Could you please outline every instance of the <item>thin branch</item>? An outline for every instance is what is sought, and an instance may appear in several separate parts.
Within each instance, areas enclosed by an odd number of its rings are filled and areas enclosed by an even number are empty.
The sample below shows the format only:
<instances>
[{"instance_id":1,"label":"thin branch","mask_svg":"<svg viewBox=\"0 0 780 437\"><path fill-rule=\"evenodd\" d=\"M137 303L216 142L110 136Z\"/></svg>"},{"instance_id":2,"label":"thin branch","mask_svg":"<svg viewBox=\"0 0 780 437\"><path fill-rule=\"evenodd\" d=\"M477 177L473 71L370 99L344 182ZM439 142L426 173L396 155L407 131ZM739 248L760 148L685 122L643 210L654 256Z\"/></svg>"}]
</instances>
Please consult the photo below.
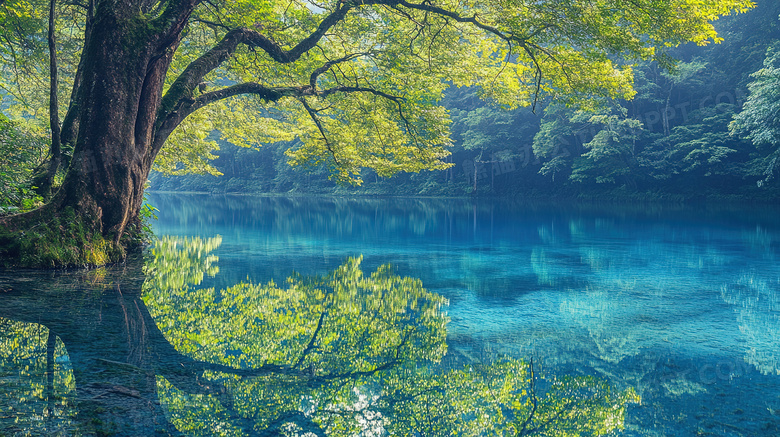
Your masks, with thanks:
<instances>
[{"instance_id":1,"label":"thin branch","mask_svg":"<svg viewBox=\"0 0 780 437\"><path fill-rule=\"evenodd\" d=\"M196 17L191 20L192 22L201 23L213 29L221 29L229 31L233 29L228 26L223 24L208 20Z\"/></svg>"},{"instance_id":2,"label":"thin branch","mask_svg":"<svg viewBox=\"0 0 780 437\"><path fill-rule=\"evenodd\" d=\"M541 88L541 84L543 79L543 71L540 64L533 50L539 50L561 66L564 74L569 82L572 82L564 65L551 53L538 45L529 42L530 39L545 30L555 26L547 24L535 30L528 36L520 36L504 32L495 27L479 21L476 14L470 17L463 16L455 12L440 7L434 6L427 1L419 4L409 2L405 0L399 0L396 4L411 9L435 13L452 19L457 22L462 23L468 23L496 36L510 45L510 52L513 43L523 48L525 52L529 55L536 69L535 76L535 83L536 87L533 108L535 110Z\"/></svg>"},{"instance_id":3,"label":"thin branch","mask_svg":"<svg viewBox=\"0 0 780 437\"><path fill-rule=\"evenodd\" d=\"M340 58L327 62L322 66L318 68L311 73L310 80L310 85L312 89L316 89L316 84L319 76L326 72L333 66L337 64L350 61L360 56L370 56L372 52L364 52L360 53L350 54Z\"/></svg>"},{"instance_id":4,"label":"thin branch","mask_svg":"<svg viewBox=\"0 0 780 437\"><path fill-rule=\"evenodd\" d=\"M523 49L530 57L535 68L535 85L536 87L534 95L534 99L531 111L535 113L536 106L541 88L542 79L543 75L541 65L537 59L533 51L529 48L527 44L521 43L520 45ZM565 74L565 68L564 71Z\"/></svg>"},{"instance_id":5,"label":"thin branch","mask_svg":"<svg viewBox=\"0 0 780 437\"><path fill-rule=\"evenodd\" d=\"M323 384L327 381L345 378L353 378L363 376L370 376L382 371L390 369L401 363L401 350L407 343L414 329L406 329L402 340L396 347L395 355L393 359L380 366L370 370L350 372L343 374L326 375L315 378L312 384Z\"/></svg>"},{"instance_id":6,"label":"thin branch","mask_svg":"<svg viewBox=\"0 0 780 437\"><path fill-rule=\"evenodd\" d=\"M340 93L361 92L369 93L396 102L402 102L406 100L405 98L396 96L377 90L373 88L356 86L337 86L328 89L316 92L317 95L321 97L326 97L332 94Z\"/></svg>"},{"instance_id":7,"label":"thin branch","mask_svg":"<svg viewBox=\"0 0 780 437\"><path fill-rule=\"evenodd\" d=\"M317 127L325 143L325 145L332 157L337 166L339 165L339 161L328 139L324 129L316 113L308 104L304 98L299 98L300 101L313 121Z\"/></svg>"}]
</instances>

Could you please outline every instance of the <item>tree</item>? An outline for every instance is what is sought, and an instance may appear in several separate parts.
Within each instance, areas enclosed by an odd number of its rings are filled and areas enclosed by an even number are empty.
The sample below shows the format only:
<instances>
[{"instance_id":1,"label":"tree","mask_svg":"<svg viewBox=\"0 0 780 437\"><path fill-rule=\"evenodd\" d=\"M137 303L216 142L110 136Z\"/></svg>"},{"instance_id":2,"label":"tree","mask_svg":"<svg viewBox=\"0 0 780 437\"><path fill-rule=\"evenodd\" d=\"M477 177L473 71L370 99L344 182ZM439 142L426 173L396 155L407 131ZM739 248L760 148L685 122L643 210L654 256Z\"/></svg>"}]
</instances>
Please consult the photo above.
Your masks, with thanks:
<instances>
[{"instance_id":1,"label":"tree","mask_svg":"<svg viewBox=\"0 0 780 437\"><path fill-rule=\"evenodd\" d=\"M540 129L535 136L533 145L535 154L546 160L538 173L546 175L550 174L554 182L556 173L570 171L569 180L577 182L595 181L597 183L613 183L624 182L633 185L632 171L636 166L636 143L643 129L641 121L628 117L626 108L616 104L608 105L606 101L604 106L592 111L578 110L557 105L551 105L546 108Z\"/></svg>"},{"instance_id":2,"label":"tree","mask_svg":"<svg viewBox=\"0 0 780 437\"><path fill-rule=\"evenodd\" d=\"M754 5L748 0L642 0L629 3L581 0L492 3L392 0L331 0L323 2L245 2L186 0L134 0L118 3L105 0L91 0L71 6L84 18L69 30L82 31L80 59L71 76L73 85L62 127L63 144L76 144L71 163L60 188L47 205L28 214L1 220L12 232L38 228L52 217L69 211L85 230L76 236L55 228L43 236L25 232L25 238L4 237L5 255L18 259L50 238L76 247L75 257L38 262L60 264L84 263L86 252L99 248L109 260L122 258L138 228L145 181L156 159L170 162L187 149L180 143L162 147L187 131L231 119L234 129L224 129L229 140L286 139L297 136L301 144L287 153L293 165L317 164L328 167L336 179L358 183L360 168L371 167L380 175L445 167L448 116L437 103L448 84L459 86L481 85L483 96L507 107L532 104L540 91L551 91L571 102L593 95L631 96L631 68L612 59L665 58L665 48L689 41L704 44L718 38L710 20L735 10L743 12ZM6 11L23 4L22 0L7 0L1 5Z\"/></svg>"},{"instance_id":3,"label":"tree","mask_svg":"<svg viewBox=\"0 0 780 437\"><path fill-rule=\"evenodd\" d=\"M532 136L531 132L537 126L531 112L508 111L504 109L485 105L472 110L462 110L452 109L453 123L453 136L460 140L455 143L475 156L470 170L464 168L470 175L472 186L472 192L477 192L477 180L486 173L490 173L490 185L493 190L495 175L501 173L501 166L513 168L513 160L517 159L522 153L521 146L526 139Z\"/></svg>"},{"instance_id":4,"label":"tree","mask_svg":"<svg viewBox=\"0 0 780 437\"><path fill-rule=\"evenodd\" d=\"M751 166L759 168L754 173L764 176L758 182L759 187L773 178L776 171L775 166L778 155L778 145L780 145L780 84L780 45L776 44L768 48L763 68L751 75L753 79L748 85L750 94L741 111L735 115L729 127L731 132L746 137L763 150L763 156L753 161Z\"/></svg>"},{"instance_id":5,"label":"tree","mask_svg":"<svg viewBox=\"0 0 780 437\"><path fill-rule=\"evenodd\" d=\"M578 114L578 117L586 116L588 125L597 127L597 131L591 140L583 145L588 151L575 160L570 179L581 182L592 178L597 183L616 183L623 181L633 185L632 171L636 166L636 142L642 129L642 123L635 119L626 117L626 110L621 107L593 115Z\"/></svg>"}]
</instances>

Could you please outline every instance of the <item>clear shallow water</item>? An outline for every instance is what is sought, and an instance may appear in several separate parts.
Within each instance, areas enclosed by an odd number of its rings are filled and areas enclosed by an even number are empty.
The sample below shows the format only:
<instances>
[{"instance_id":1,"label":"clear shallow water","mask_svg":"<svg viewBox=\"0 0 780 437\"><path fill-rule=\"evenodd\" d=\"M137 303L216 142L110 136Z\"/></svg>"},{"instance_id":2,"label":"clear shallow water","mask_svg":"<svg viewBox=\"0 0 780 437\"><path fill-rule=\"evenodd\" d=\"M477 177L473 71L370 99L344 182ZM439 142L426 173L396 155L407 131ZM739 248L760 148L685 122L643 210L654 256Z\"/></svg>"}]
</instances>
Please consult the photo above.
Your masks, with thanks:
<instances>
[{"instance_id":1,"label":"clear shallow water","mask_svg":"<svg viewBox=\"0 0 780 437\"><path fill-rule=\"evenodd\" d=\"M420 334L418 347L406 360L419 370L419 359L435 359L445 352L437 338L446 338L445 370L468 364L525 360L509 371L525 389L530 361L538 381L537 393L556 393L555 380L578 376L586 394L564 386L562 399L608 398L597 383L605 382L614 393L633 393L620 399L624 436L780 436L780 210L769 208L546 206L460 200L273 198L150 195L149 202L158 207L157 235L222 239L212 248L199 246L185 255L157 256L154 267L122 273L110 271L102 277L34 277L7 273L0 285L12 299L0 316L5 324L5 343L38 360L6 358L0 388L14 387L6 402L15 411L0 418L0 431L9 418L26 417L28 426L41 430L54 407L19 401L19 392L40 399L46 387L45 353L61 361L53 389L62 405L55 427L73 431L84 398L100 403L92 409L128 409L145 411L156 420L140 429L172 431L165 423L173 423L190 434L213 435L220 429L237 429L251 435L245 417L267 424L276 416L258 407L237 416L243 398L260 405L285 404L242 378L235 386L222 381L221 396L203 388L204 369L186 359L247 368L262 366L251 360L265 357L273 362L297 361L287 349L306 350L319 319L313 311L305 334L281 333L283 327L304 323L278 314L303 314L323 303L300 282L300 300L282 305L268 286L249 308L272 307L272 317L249 314L235 299L258 291L235 288L236 284L278 284L279 295L292 295L288 280L294 272L308 278L319 277L324 289L336 290L348 271L361 271L365 278L389 262L393 276L419 279L430 297L412 283L388 286L386 281L360 285L353 294L370 303L370 289L383 289L383 300L396 302L381 328L367 323L356 341L346 333L333 336L344 344L306 359L319 377L354 374L359 360L387 365L393 354L375 344L366 352L368 338L375 338L386 347L400 342L396 331L410 325ZM125 376L89 381L94 392L80 394L74 387L89 374L74 365L74 355L89 363L131 362L148 379L128 381ZM461 391L419 375L406 386L396 377L382 376L384 387L434 386L462 409L479 409ZM90 336L78 330L91 325L90 335L109 327L146 345L146 349L111 340L97 351L68 345ZM95 294L96 283L103 300L54 304L30 298L23 288L42 287L61 297L74 288ZM286 390L298 396L296 411L308 411L300 399L344 399L342 394L317 388ZM420 412L398 400L393 408L375 402L385 416L413 417ZM126 388L137 390L131 407L108 399ZM491 370L466 377L476 398ZM371 314L375 307L363 302L360 311L351 313L341 304L328 309L329 314ZM447 299L428 320L420 309L438 297ZM352 406L367 402L381 389L353 393ZM231 408L209 409L224 393L232 393ZM52 347L42 325L59 332L63 340ZM171 374L178 366L198 370L198 377ZM30 366L29 377L4 369ZM350 257L363 257L358 266L344 269ZM269 325L256 331L246 327L262 319ZM65 324L61 314L84 314ZM41 305L55 315L41 321ZM207 423L217 410L224 423ZM12 339L28 338L26 350ZM595 407L585 412L594 416L604 412ZM375 419L362 419L364 432ZM362 388L381 383L361 380ZM92 369L92 373L103 375L111 370ZM437 370L455 381L458 375ZM7 425L10 435L23 432ZM444 331L436 324L448 318ZM447 434L437 427L430 435Z\"/></svg>"}]
</instances>

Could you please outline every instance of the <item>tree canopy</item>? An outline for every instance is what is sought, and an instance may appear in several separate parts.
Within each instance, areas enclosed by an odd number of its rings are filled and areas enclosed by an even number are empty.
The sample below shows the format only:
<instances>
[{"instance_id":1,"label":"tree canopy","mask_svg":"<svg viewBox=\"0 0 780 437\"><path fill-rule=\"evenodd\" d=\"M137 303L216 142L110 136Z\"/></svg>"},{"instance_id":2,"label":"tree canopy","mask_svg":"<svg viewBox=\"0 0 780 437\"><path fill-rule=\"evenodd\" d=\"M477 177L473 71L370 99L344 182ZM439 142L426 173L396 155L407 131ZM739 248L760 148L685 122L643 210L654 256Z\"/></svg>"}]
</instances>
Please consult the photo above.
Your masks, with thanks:
<instances>
[{"instance_id":1,"label":"tree canopy","mask_svg":"<svg viewBox=\"0 0 780 437\"><path fill-rule=\"evenodd\" d=\"M144 184L153 165L170 172L215 170L206 162L215 147L213 130L234 144L251 146L281 140L299 140L285 152L290 163L301 167L322 166L338 181L361 184L361 168L373 168L379 176L448 167L449 116L439 102L447 87L479 86L481 97L507 108L532 105L544 94L564 103L587 105L593 96L630 98L634 93L631 63L644 59L670 65L668 49L685 42L704 44L719 40L712 23L719 16L752 8L751 0L511 1L487 2L382 0L266 1L135 0L121 4L103 0L61 3L54 0L5 0L0 6L0 19L4 25L2 85L15 107L21 105L29 113L42 115L40 85L62 76L63 89L48 94L52 101L63 93L58 110L63 114L60 135L58 117L48 118L53 133L51 160L60 159L60 150L74 149L60 189L43 211L5 222L19 230L54 212L73 208L76 217L108 241L109 258L121 257L129 243L125 231L137 229ZM47 40L48 64L42 42Z\"/></svg>"}]
</instances>

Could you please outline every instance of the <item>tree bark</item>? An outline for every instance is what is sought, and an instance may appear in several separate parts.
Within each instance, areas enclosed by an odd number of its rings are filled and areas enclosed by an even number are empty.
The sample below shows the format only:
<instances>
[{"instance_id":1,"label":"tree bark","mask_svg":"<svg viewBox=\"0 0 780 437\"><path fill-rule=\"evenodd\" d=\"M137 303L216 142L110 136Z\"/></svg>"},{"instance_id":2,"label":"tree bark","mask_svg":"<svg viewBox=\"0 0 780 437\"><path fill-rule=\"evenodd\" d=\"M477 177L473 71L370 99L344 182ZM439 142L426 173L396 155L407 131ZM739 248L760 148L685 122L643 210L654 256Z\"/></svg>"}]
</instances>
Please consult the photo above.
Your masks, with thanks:
<instances>
[{"instance_id":1,"label":"tree bark","mask_svg":"<svg viewBox=\"0 0 780 437\"><path fill-rule=\"evenodd\" d=\"M73 158L62 187L51 203L58 210L70 207L105 237L117 245L120 240L130 225L137 224L145 184L154 159L151 149L155 116L160 103L164 79L180 37L180 29L171 36L151 28L147 20L137 15L140 10L124 3L109 7L105 6L94 18L83 52L80 84L75 99L79 104L73 123L77 124L77 136Z\"/></svg>"},{"instance_id":2,"label":"tree bark","mask_svg":"<svg viewBox=\"0 0 780 437\"><path fill-rule=\"evenodd\" d=\"M55 8L56 0L49 1L48 42L50 71L49 114L51 134L50 156L50 160L42 186L39 187L39 193L46 199L50 198L51 192L55 177L60 168L62 152L61 147L61 132L59 114L58 87L59 83L56 46L55 24L56 12Z\"/></svg>"}]
</instances>

